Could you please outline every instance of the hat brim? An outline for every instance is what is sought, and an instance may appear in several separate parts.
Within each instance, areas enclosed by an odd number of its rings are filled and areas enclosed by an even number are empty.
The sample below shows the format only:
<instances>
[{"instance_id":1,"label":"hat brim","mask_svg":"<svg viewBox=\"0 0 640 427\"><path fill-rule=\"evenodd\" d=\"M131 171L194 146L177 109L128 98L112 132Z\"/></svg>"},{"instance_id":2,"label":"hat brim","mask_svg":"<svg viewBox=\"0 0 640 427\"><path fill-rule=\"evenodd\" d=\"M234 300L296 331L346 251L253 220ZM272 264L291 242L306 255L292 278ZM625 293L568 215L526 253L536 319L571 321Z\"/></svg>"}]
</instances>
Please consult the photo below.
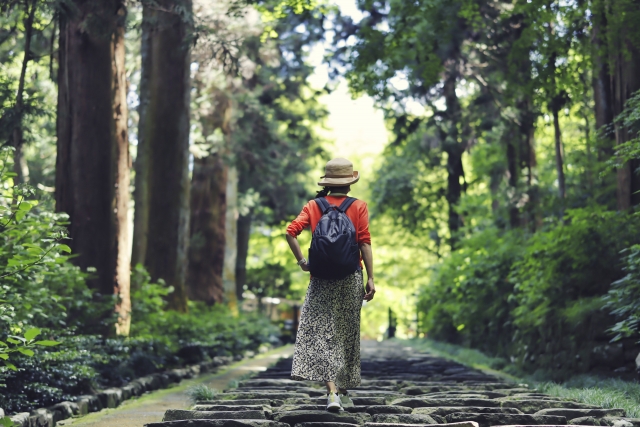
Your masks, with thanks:
<instances>
[{"instance_id":1,"label":"hat brim","mask_svg":"<svg viewBox=\"0 0 640 427\"><path fill-rule=\"evenodd\" d=\"M355 183L359 181L360 176L358 171L354 171L352 177L338 178L333 178L323 177L318 183L318 185L323 187L342 186L350 185Z\"/></svg>"}]
</instances>

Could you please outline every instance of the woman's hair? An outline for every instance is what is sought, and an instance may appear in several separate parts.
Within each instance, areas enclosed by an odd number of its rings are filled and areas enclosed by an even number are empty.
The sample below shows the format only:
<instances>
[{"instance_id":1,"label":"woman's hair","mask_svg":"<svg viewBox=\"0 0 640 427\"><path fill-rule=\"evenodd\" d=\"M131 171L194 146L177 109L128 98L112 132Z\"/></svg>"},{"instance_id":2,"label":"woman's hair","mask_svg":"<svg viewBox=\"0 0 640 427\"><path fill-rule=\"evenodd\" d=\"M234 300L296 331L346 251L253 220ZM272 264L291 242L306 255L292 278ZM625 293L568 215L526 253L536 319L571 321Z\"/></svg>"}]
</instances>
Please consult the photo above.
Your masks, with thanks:
<instances>
[{"instance_id":1,"label":"woman's hair","mask_svg":"<svg viewBox=\"0 0 640 427\"><path fill-rule=\"evenodd\" d=\"M323 189L317 192L316 197L316 198L325 197L331 193L341 193L345 194L349 192L350 191L350 187L351 186L348 185L344 186L333 186L331 187L327 186L323 187Z\"/></svg>"}]
</instances>

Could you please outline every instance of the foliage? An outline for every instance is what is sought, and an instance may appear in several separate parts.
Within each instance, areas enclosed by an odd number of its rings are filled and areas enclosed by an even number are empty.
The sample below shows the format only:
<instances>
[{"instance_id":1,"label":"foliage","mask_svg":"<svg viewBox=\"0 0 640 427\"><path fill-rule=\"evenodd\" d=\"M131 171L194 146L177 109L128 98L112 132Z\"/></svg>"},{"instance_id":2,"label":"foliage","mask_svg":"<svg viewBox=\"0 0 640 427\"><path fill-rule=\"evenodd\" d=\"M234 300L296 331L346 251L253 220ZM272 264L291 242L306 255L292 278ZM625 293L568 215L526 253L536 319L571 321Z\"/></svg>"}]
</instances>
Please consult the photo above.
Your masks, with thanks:
<instances>
[{"instance_id":1,"label":"foliage","mask_svg":"<svg viewBox=\"0 0 640 427\"><path fill-rule=\"evenodd\" d=\"M464 343L470 346L486 350L493 349L497 355L501 347L507 344L499 337L510 337L513 331L511 316L513 305L512 297L514 286L509 280L509 275L515 262L523 256L523 244L525 239L521 232L515 231L504 232L493 226L474 234L462 242L461 248L453 252L433 269L431 284L421 290L420 305L422 313L422 329L435 339Z\"/></svg>"},{"instance_id":2,"label":"foliage","mask_svg":"<svg viewBox=\"0 0 640 427\"><path fill-rule=\"evenodd\" d=\"M640 224L635 217L620 213L597 210L575 210L568 212L567 225L558 224L546 232L536 234L529 240L524 257L514 265L510 279L515 285L514 299L517 305L513 312L516 326L526 332L545 324L554 324L561 319L576 324L580 324L596 311L600 310L600 304L587 304L590 298L599 298L607 292L610 283L621 277L621 263L618 255L621 250L637 240ZM570 312L572 307L583 307L579 314Z\"/></svg>"},{"instance_id":3,"label":"foliage","mask_svg":"<svg viewBox=\"0 0 640 427\"><path fill-rule=\"evenodd\" d=\"M618 340L625 337L637 337L640 333L640 245L635 244L622 252L624 265L623 269L626 274L620 279L612 283L611 287L607 294L604 298L606 302L605 306L619 321L610 329L615 335L613 340Z\"/></svg>"},{"instance_id":4,"label":"foliage","mask_svg":"<svg viewBox=\"0 0 640 427\"><path fill-rule=\"evenodd\" d=\"M583 357L567 364L564 369L583 370L588 368L589 343L614 323L602 310L610 283L621 278L623 266L618 254L623 248L637 243L640 227L636 216L597 209L582 209L568 211L566 222L550 223L546 229L529 236L518 230L502 231L495 227L477 231L461 242L461 246L433 269L431 284L421 291L422 327L433 338L462 344L513 360L526 369L533 370L537 366L551 365L556 355L568 350ZM624 321L618 325L616 331L621 332L633 322L636 305L637 284L628 276L615 284L608 297L609 304L617 304L615 313L624 317ZM626 268L632 274L636 255L633 251Z\"/></svg>"},{"instance_id":5,"label":"foliage","mask_svg":"<svg viewBox=\"0 0 640 427\"><path fill-rule=\"evenodd\" d=\"M266 296L273 297L286 298L290 292L291 280L290 274L285 267L277 263L267 263L260 267L249 269L247 272L247 278L246 289L256 295L259 300Z\"/></svg>"},{"instance_id":6,"label":"foliage","mask_svg":"<svg viewBox=\"0 0 640 427\"><path fill-rule=\"evenodd\" d=\"M631 160L640 158L640 90L632 95L627 102L624 109L621 114L616 117L615 122L617 126L621 128L620 130L630 134L630 139L625 143L617 145L615 151L615 156L607 162L610 168L619 168L626 162Z\"/></svg>"}]
</instances>

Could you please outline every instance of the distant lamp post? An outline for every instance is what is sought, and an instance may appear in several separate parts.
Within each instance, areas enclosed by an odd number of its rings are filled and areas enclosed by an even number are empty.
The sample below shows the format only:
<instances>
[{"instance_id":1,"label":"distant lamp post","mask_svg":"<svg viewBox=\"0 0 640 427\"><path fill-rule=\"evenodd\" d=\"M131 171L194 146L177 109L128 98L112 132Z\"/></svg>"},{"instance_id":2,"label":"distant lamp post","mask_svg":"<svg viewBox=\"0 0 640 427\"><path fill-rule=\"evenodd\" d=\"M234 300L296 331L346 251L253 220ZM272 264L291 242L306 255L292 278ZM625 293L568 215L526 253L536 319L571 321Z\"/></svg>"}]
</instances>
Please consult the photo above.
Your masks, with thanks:
<instances>
[{"instance_id":1,"label":"distant lamp post","mask_svg":"<svg viewBox=\"0 0 640 427\"><path fill-rule=\"evenodd\" d=\"M388 338L390 339L395 337L396 330L396 326L397 322L395 318L394 314L391 308L389 306L388 313L388 320L389 324L388 329Z\"/></svg>"}]
</instances>

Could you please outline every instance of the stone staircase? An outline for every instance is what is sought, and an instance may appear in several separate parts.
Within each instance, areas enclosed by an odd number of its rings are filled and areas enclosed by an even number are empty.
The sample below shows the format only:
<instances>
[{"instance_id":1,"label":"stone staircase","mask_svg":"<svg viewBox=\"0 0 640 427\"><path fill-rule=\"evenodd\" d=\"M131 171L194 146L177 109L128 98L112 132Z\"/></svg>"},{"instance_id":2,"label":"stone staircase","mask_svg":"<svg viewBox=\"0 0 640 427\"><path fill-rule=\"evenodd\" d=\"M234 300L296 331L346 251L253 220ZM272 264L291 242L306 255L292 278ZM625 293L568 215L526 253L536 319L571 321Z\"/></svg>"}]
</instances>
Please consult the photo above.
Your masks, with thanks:
<instances>
[{"instance_id":1,"label":"stone staircase","mask_svg":"<svg viewBox=\"0 0 640 427\"><path fill-rule=\"evenodd\" d=\"M315 382L290 381L291 359L282 360L274 366L252 378L241 382L238 387L219 394L215 400L197 403L191 410L166 410L163 422L147 424L148 427L415 427L445 423L449 427L538 426L584 425L588 426L640 427L640 419L627 418L624 409L608 409L538 393L524 385L512 383L499 378L429 354L416 352L410 348L394 346L389 343L362 342L362 386L349 392L356 406L339 413L326 412L325 386Z\"/></svg>"}]
</instances>

